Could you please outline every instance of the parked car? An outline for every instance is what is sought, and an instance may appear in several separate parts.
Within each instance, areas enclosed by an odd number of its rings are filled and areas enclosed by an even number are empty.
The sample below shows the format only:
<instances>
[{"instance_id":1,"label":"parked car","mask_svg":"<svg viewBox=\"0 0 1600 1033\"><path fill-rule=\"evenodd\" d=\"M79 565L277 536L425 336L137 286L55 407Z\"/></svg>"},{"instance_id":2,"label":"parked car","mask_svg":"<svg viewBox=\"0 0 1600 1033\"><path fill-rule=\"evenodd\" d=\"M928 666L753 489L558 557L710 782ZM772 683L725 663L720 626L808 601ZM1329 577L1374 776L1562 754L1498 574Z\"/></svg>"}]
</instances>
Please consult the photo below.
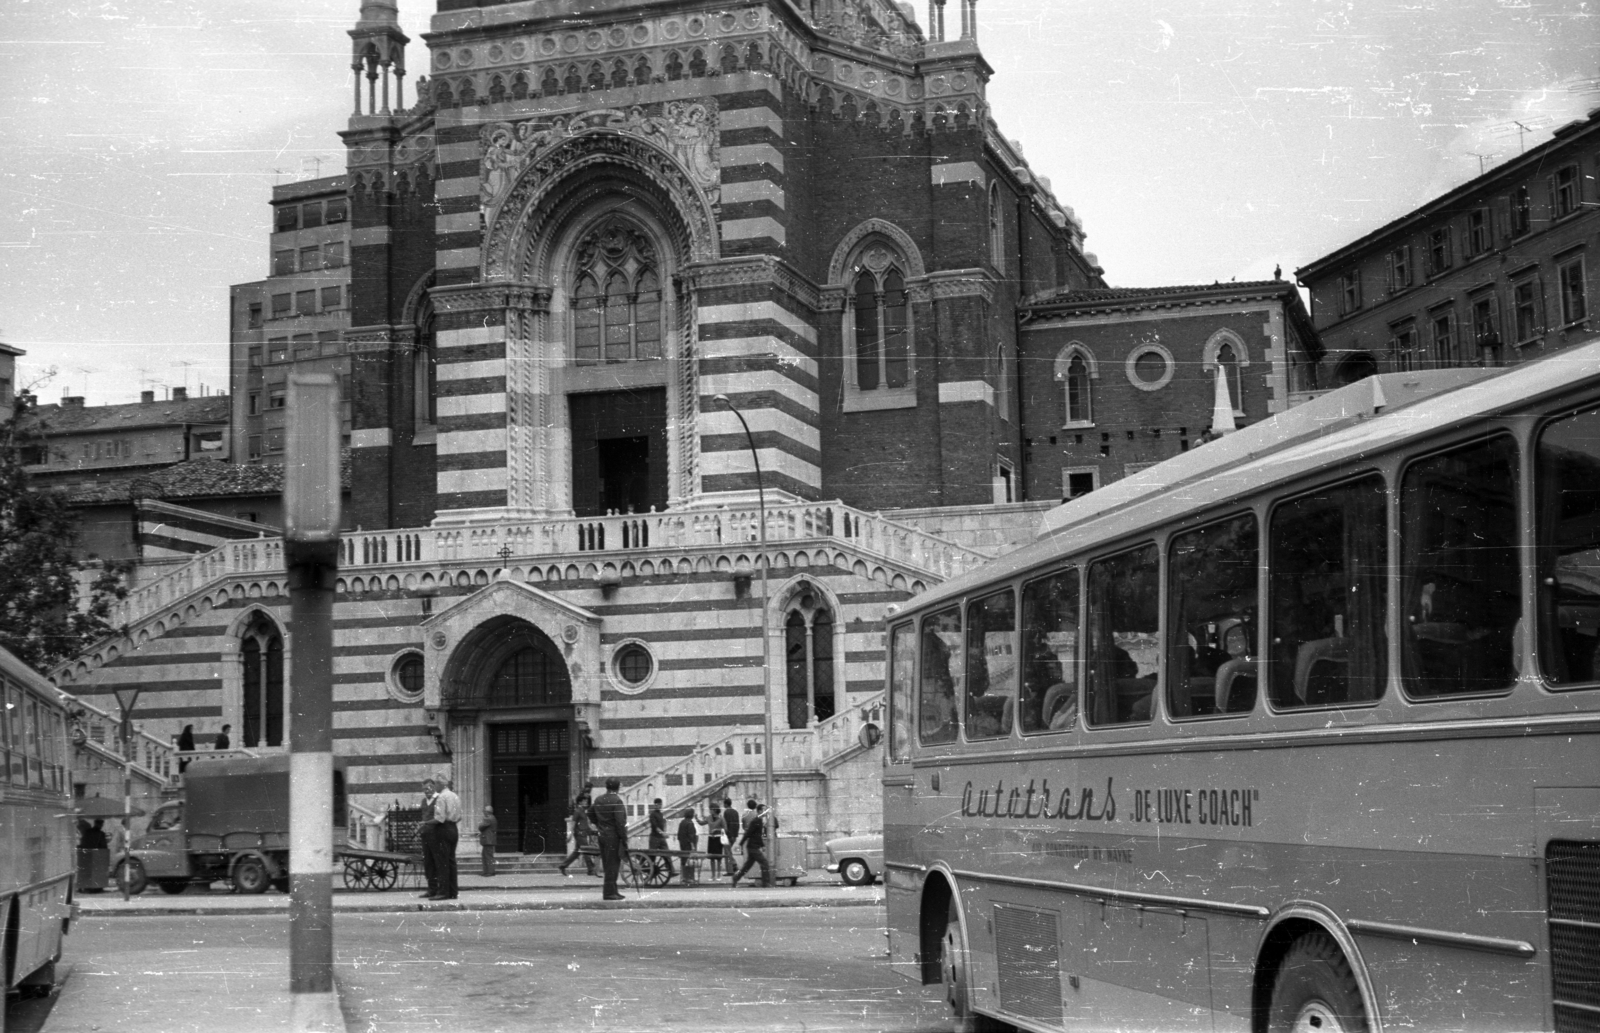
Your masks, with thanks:
<instances>
[{"instance_id":1,"label":"parked car","mask_svg":"<svg viewBox=\"0 0 1600 1033\"><path fill-rule=\"evenodd\" d=\"M825 869L830 873L837 873L846 885L867 885L872 883L882 871L883 848L883 837L880 832L832 839L825 844L830 856L830 862Z\"/></svg>"}]
</instances>

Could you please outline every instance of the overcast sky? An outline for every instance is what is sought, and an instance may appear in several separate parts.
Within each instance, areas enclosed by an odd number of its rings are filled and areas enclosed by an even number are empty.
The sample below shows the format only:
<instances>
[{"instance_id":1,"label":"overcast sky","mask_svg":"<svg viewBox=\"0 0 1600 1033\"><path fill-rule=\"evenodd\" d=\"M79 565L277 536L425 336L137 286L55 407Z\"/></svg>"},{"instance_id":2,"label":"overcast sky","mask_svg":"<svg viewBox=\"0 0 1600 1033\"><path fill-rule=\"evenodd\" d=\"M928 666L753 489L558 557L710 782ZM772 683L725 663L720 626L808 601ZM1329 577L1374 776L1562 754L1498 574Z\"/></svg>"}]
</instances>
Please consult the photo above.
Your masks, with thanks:
<instances>
[{"instance_id":1,"label":"overcast sky","mask_svg":"<svg viewBox=\"0 0 1600 1033\"><path fill-rule=\"evenodd\" d=\"M979 0L979 37L995 73L989 96L1003 133L1020 141L1031 165L1079 215L1111 284L1153 285L1267 277L1280 262L1286 273L1497 163L1600 104L1600 33L1592 1L1539 0ZM25 348L21 384L58 372L38 389L46 400L86 392L92 405L136 400L140 388L226 389L227 286L266 275L269 193L274 182L342 171L341 130L350 109L349 36L360 5L322 0L8 0L0 47L0 340ZM400 0L413 70L427 68L421 41L433 0ZM1535 129L1519 142L1516 120Z\"/></svg>"}]
</instances>

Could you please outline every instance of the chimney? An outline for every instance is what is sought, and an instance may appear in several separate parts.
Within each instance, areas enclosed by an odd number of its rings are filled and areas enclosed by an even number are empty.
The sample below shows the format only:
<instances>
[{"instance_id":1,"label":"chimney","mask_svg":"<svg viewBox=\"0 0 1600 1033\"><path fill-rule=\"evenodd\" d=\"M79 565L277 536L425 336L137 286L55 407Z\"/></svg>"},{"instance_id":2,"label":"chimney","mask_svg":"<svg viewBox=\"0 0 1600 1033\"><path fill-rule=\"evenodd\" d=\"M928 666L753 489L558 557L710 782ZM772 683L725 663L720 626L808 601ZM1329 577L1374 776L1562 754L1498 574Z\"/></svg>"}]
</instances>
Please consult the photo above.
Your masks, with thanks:
<instances>
[{"instance_id":1,"label":"chimney","mask_svg":"<svg viewBox=\"0 0 1600 1033\"><path fill-rule=\"evenodd\" d=\"M84 396L64 396L61 401L62 408L83 408L85 401Z\"/></svg>"},{"instance_id":2,"label":"chimney","mask_svg":"<svg viewBox=\"0 0 1600 1033\"><path fill-rule=\"evenodd\" d=\"M145 390L140 392L140 403L152 403L155 401L154 394L154 390Z\"/></svg>"},{"instance_id":3,"label":"chimney","mask_svg":"<svg viewBox=\"0 0 1600 1033\"><path fill-rule=\"evenodd\" d=\"M187 401L187 391L186 387L173 387L171 401Z\"/></svg>"}]
</instances>

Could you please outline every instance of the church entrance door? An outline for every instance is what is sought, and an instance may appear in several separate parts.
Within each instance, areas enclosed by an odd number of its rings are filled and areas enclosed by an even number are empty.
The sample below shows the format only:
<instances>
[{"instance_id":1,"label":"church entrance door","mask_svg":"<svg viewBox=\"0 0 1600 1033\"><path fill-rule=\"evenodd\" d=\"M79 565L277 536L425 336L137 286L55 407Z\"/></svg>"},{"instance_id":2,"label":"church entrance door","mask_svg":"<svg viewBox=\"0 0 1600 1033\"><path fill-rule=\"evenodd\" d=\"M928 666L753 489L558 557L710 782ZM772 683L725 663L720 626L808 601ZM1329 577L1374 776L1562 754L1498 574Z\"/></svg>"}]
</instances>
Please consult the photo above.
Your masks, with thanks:
<instances>
[{"instance_id":1,"label":"church entrance door","mask_svg":"<svg viewBox=\"0 0 1600 1033\"><path fill-rule=\"evenodd\" d=\"M526 853L564 852L566 840L565 821L570 800L570 725L565 722L521 722L490 725L490 801L500 822L496 849L503 852Z\"/></svg>"}]
</instances>

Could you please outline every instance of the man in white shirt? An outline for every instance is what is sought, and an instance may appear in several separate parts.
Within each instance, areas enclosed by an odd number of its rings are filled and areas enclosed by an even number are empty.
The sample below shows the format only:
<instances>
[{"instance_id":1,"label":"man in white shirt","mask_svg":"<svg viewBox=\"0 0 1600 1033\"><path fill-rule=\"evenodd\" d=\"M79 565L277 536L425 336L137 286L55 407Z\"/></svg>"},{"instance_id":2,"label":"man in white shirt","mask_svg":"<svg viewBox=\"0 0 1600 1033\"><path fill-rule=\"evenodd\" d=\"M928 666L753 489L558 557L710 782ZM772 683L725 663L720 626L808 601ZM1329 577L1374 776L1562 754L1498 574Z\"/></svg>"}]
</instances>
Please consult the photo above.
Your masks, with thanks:
<instances>
[{"instance_id":1,"label":"man in white shirt","mask_svg":"<svg viewBox=\"0 0 1600 1033\"><path fill-rule=\"evenodd\" d=\"M447 771L438 777L439 791L434 801L434 816L438 824L435 836L436 851L435 868L438 874L439 892L433 899L455 899L458 895L456 852L459 836L459 823L462 817L459 796L454 793L452 776Z\"/></svg>"}]
</instances>

